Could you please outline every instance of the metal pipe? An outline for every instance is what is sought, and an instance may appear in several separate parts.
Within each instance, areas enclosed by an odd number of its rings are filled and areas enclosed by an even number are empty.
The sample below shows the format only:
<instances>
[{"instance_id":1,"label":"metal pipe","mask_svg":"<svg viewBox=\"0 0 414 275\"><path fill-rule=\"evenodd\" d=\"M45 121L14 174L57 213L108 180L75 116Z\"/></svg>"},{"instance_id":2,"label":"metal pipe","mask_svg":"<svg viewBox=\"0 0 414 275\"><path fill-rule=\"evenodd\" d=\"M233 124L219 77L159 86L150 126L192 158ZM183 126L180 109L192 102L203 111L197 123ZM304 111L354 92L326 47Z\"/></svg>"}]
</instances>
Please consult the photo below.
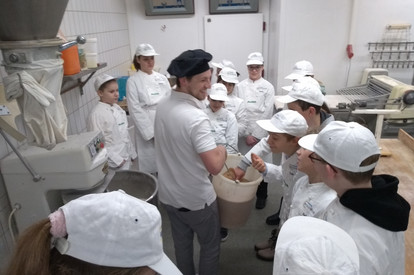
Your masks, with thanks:
<instances>
[{"instance_id":1,"label":"metal pipe","mask_svg":"<svg viewBox=\"0 0 414 275\"><path fill-rule=\"evenodd\" d=\"M77 42L75 41L69 41L71 42L67 42L61 45L60 44L58 50L61 51L62 51L77 44Z\"/></svg>"},{"instance_id":2,"label":"metal pipe","mask_svg":"<svg viewBox=\"0 0 414 275\"><path fill-rule=\"evenodd\" d=\"M67 42L59 46L59 51L62 51L77 44L85 44L86 42L86 38L84 36L78 35L80 36L77 36L76 40Z\"/></svg>"},{"instance_id":3,"label":"metal pipe","mask_svg":"<svg viewBox=\"0 0 414 275\"><path fill-rule=\"evenodd\" d=\"M39 174L38 175L27 161L20 153L17 149L12 143L4 132L3 129L0 128L0 133L21 161L28 170L32 176L33 177L33 181L36 182L40 181L42 178Z\"/></svg>"}]
</instances>

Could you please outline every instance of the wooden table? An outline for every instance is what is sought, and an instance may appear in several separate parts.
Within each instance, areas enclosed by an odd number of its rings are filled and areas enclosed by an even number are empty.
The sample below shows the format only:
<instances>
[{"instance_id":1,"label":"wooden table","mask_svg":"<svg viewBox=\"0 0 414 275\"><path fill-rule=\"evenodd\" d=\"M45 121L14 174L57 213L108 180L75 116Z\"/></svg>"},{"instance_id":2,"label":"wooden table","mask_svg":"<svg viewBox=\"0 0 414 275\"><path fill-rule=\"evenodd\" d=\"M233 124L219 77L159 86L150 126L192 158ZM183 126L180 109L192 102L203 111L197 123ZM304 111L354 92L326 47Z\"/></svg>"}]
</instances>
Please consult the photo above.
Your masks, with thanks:
<instances>
[{"instance_id":1,"label":"wooden table","mask_svg":"<svg viewBox=\"0 0 414 275\"><path fill-rule=\"evenodd\" d=\"M411 206L410 216L408 229L405 233L406 257L405 262L406 266L405 273L407 275L414 275L414 139L400 129L399 139L381 139L380 144L381 148L391 153L388 157L381 157L374 174L390 174L396 176L400 181L398 193L404 197L409 202Z\"/></svg>"}]
</instances>

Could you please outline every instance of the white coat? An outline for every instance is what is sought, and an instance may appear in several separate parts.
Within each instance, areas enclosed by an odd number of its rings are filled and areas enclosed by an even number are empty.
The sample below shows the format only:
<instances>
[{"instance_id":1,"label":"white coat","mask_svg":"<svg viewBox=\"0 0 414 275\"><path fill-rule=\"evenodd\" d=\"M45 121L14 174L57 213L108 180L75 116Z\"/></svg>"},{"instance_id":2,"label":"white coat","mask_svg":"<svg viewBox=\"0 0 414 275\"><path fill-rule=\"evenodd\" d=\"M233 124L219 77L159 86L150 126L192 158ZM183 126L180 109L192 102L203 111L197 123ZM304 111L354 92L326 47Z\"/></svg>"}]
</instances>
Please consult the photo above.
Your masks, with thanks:
<instances>
[{"instance_id":1,"label":"white coat","mask_svg":"<svg viewBox=\"0 0 414 275\"><path fill-rule=\"evenodd\" d=\"M229 100L225 103L225 108L230 111L235 115L238 125L238 134L241 138L241 136L245 136L248 134L246 133L247 127L246 110L246 106L243 99L240 98L236 96L233 93L227 96Z\"/></svg>"},{"instance_id":2,"label":"white coat","mask_svg":"<svg viewBox=\"0 0 414 275\"><path fill-rule=\"evenodd\" d=\"M261 78L253 82L249 77L236 85L234 93L236 96L243 99L246 105L246 111L247 127L245 135L239 139L239 151L244 154L252 148L247 146L245 140L245 136L251 135L259 139L265 137L269 134L256 123L257 120L270 119L274 112L274 101L275 91L272 84L263 78Z\"/></svg>"},{"instance_id":3,"label":"white coat","mask_svg":"<svg viewBox=\"0 0 414 275\"><path fill-rule=\"evenodd\" d=\"M332 189L322 182L314 183L309 183L309 179L307 175L305 175L297 180L293 188L292 195L292 202L290 206L289 218L296 216L309 216L314 217L318 215L323 212L326 208L337 196L336 192Z\"/></svg>"},{"instance_id":4,"label":"white coat","mask_svg":"<svg viewBox=\"0 0 414 275\"><path fill-rule=\"evenodd\" d=\"M111 168L117 168L124 160L129 163L129 159L135 159L137 155L133 147L128 131L128 124L125 112L119 105L115 104L112 106L106 103L98 102L89 115L87 125L88 131L94 131L99 130L103 133L105 140L105 144L108 154L108 163Z\"/></svg>"},{"instance_id":5,"label":"white coat","mask_svg":"<svg viewBox=\"0 0 414 275\"><path fill-rule=\"evenodd\" d=\"M215 139L217 145L222 145L226 146L227 152L230 154L237 154L238 152L237 146L238 140L238 127L236 118L234 114L228 110L223 108L215 112L212 111L210 107L209 107L204 110L208 116L210 120L211 126L211 131Z\"/></svg>"},{"instance_id":6,"label":"white coat","mask_svg":"<svg viewBox=\"0 0 414 275\"><path fill-rule=\"evenodd\" d=\"M282 163L280 166L268 163L266 163L267 169L267 173L264 178L265 181L270 183L275 182L282 180L283 198L279 216L280 218L280 226L288 219L290 208L292 201L292 197L293 189L297 180L305 175L304 173L297 170L297 154L295 153L288 158L283 152L282 157Z\"/></svg>"},{"instance_id":7,"label":"white coat","mask_svg":"<svg viewBox=\"0 0 414 275\"><path fill-rule=\"evenodd\" d=\"M127 82L126 93L129 114L132 118L135 128L135 140L138 157L138 162L139 170L143 172L152 173L157 172L155 156L154 139L154 122L157 104L163 99L171 94L171 88L168 79L163 75L157 72L153 71L152 74L148 74L140 70L138 70L134 75L129 78Z\"/></svg>"},{"instance_id":8,"label":"white coat","mask_svg":"<svg viewBox=\"0 0 414 275\"><path fill-rule=\"evenodd\" d=\"M368 275L381 274L396 274L400 275L405 274L405 240L403 231L394 232L380 227L371 222L352 210L342 205L337 196L331 203L322 215L321 218L338 226L347 232L354 240L358 248L360 263L360 274Z\"/></svg>"}]
</instances>

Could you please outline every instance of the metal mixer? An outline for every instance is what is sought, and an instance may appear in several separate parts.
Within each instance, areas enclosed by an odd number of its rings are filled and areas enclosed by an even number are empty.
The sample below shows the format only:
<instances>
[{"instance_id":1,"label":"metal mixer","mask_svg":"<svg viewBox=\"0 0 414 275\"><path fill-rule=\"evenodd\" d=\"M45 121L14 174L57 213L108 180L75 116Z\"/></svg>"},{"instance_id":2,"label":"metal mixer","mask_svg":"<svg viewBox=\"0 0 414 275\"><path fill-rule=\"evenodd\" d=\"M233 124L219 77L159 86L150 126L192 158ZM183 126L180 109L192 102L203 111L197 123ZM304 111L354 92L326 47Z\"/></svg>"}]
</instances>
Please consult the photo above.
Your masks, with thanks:
<instances>
[{"instance_id":1,"label":"metal mixer","mask_svg":"<svg viewBox=\"0 0 414 275\"><path fill-rule=\"evenodd\" d=\"M3 76L3 80L12 75L27 73L33 78L33 84L40 85L53 94L55 100L48 112L52 113L57 124L66 140L59 140L47 150L38 146L23 144L19 148L11 147L15 152L0 161L2 174L12 209L15 214L15 220L19 231L23 230L34 222L47 217L50 212L63 205L62 192L70 190L81 190L93 192L103 184L105 177L105 168L107 160L107 154L102 142L103 138L101 132L89 132L70 136L66 135L67 122L65 110L60 96L63 74L63 68L59 50L71 46L74 42L65 43L63 40L56 38L67 4L69 0L0 0L0 47L3 57L3 65L8 75ZM17 99L23 119L25 116L24 105ZM30 131L26 127L27 143L31 143Z\"/></svg>"}]
</instances>

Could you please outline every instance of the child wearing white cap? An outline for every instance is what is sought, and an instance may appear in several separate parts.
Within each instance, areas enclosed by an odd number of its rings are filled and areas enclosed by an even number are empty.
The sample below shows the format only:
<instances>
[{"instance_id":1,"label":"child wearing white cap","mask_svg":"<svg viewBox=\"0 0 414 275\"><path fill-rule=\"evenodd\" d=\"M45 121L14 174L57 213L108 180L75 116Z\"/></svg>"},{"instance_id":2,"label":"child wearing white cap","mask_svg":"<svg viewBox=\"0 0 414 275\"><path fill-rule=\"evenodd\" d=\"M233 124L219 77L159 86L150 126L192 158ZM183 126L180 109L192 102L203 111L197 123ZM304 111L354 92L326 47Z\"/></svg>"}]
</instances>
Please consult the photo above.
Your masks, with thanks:
<instances>
[{"instance_id":1,"label":"child wearing white cap","mask_svg":"<svg viewBox=\"0 0 414 275\"><path fill-rule=\"evenodd\" d=\"M246 110L246 106L243 99L238 97L233 93L235 85L239 83L237 70L228 67L224 67L219 73L217 83L222 83L227 89L227 93L228 101L225 102L225 108L233 113L236 117L238 125L238 130L239 136L243 136L246 131L247 127Z\"/></svg>"},{"instance_id":2,"label":"child wearing white cap","mask_svg":"<svg viewBox=\"0 0 414 275\"><path fill-rule=\"evenodd\" d=\"M212 66L214 66L216 69L216 74L215 74L218 80L218 77L222 69L226 67L229 68L236 70L234 65L232 61L225 59L222 60L222 61L218 63L216 62L211 62Z\"/></svg>"},{"instance_id":3,"label":"child wearing white cap","mask_svg":"<svg viewBox=\"0 0 414 275\"><path fill-rule=\"evenodd\" d=\"M285 222L280 231L276 246L275 260L273 266L273 275L284 275L311 274L318 275L322 274L339 275L352 275L367 274L359 272L359 261L358 250L354 240L343 230L335 225L316 218L298 216L289 219Z\"/></svg>"},{"instance_id":4,"label":"child wearing white cap","mask_svg":"<svg viewBox=\"0 0 414 275\"><path fill-rule=\"evenodd\" d=\"M236 118L234 114L228 110L224 108L224 103L228 101L227 90L223 84L219 83L214 83L208 93L209 106L205 110L210 120L212 128L211 131L215 139L216 144L220 144L226 146L227 152L230 154L237 154L238 152L237 146L238 136L238 127Z\"/></svg>"},{"instance_id":5,"label":"child wearing white cap","mask_svg":"<svg viewBox=\"0 0 414 275\"><path fill-rule=\"evenodd\" d=\"M290 199L288 197L283 200L289 204L287 205L282 204L282 206L287 207L288 219L297 216L318 216L336 197L336 192L324 183L320 174L316 172L309 156L312 153L306 145L305 140L315 139L317 135L315 134L310 134L300 139L298 143L301 147L297 151L297 170L305 174L305 175L296 179L291 190L291 203L286 201ZM275 252L275 243L278 237L278 230L280 227L274 231L273 230L271 237L266 241L256 245L256 247L264 248L261 251L262 258L271 259ZM283 214L284 207L280 207Z\"/></svg>"},{"instance_id":6,"label":"child wearing white cap","mask_svg":"<svg viewBox=\"0 0 414 275\"><path fill-rule=\"evenodd\" d=\"M287 104L287 107L300 113L305 118L309 128L308 132L317 132L331 122L334 121L334 117L330 114L324 111L324 97L316 84L306 77L303 77L294 82L287 95L277 98L277 100ZM270 155L271 151L265 139L263 139L253 147L245 156L235 169L236 177L238 179L242 178L247 167L251 165L251 161L250 156L252 152L262 157ZM280 222L279 217L279 211L266 218L266 223L270 225L276 225Z\"/></svg>"},{"instance_id":7,"label":"child wearing white cap","mask_svg":"<svg viewBox=\"0 0 414 275\"><path fill-rule=\"evenodd\" d=\"M157 208L151 204L131 196L120 190L111 192L87 195L71 201L60 208L46 219L42 220L28 228L18 240L16 250L6 273L10 275L31 274L117 274L178 275L182 274L163 251L161 231L161 215Z\"/></svg>"},{"instance_id":8,"label":"child wearing white cap","mask_svg":"<svg viewBox=\"0 0 414 275\"><path fill-rule=\"evenodd\" d=\"M214 83L209 91L208 98L209 104L205 110L210 120L212 128L211 131L215 138L216 144L220 144L225 146L228 154L238 154L238 124L235 115L229 110L224 108L224 105L229 101L228 90L224 84L220 83ZM220 228L221 237L221 241L226 241L228 234L227 228ZM224 68L220 73L226 70L228 68Z\"/></svg>"},{"instance_id":9,"label":"child wearing white cap","mask_svg":"<svg viewBox=\"0 0 414 275\"><path fill-rule=\"evenodd\" d=\"M156 112L156 108L159 102L165 98L170 96L171 92L170 84L167 78L162 74L154 71L155 61L154 57L159 55L151 45L145 43L137 46L135 54L133 58L133 63L137 71L136 73L128 78L126 89L126 95L129 114L135 126L135 141L137 149L139 170L148 173L154 173L158 172L156 164L154 142L154 123Z\"/></svg>"},{"instance_id":10,"label":"child wearing white cap","mask_svg":"<svg viewBox=\"0 0 414 275\"><path fill-rule=\"evenodd\" d=\"M319 215L329 204L332 200L336 198L336 192L324 183L321 176L314 168L312 161L309 157L313 152L308 149L306 140L316 139L317 134L312 134L302 137L298 142L301 147L296 151L298 160L297 165L297 170L307 174L297 180L292 190L292 201L289 212L288 218L296 216L311 216L313 217Z\"/></svg>"},{"instance_id":11,"label":"child wearing white cap","mask_svg":"<svg viewBox=\"0 0 414 275\"><path fill-rule=\"evenodd\" d=\"M248 71L248 77L236 85L235 95L244 100L246 107L246 111L247 127L245 133L241 136L239 136L239 151L243 154L245 154L263 138L267 136L267 132L256 124L256 120L266 119L270 119L274 112L274 102L275 90L273 85L268 81L264 79L262 75L264 70L264 60L263 55L259 52L253 52L248 55L248 58L246 64ZM262 181L259 185L256 195L256 209L262 209L266 206L267 190L267 182ZM272 155L270 154L266 156L266 161L272 162Z\"/></svg>"},{"instance_id":12,"label":"child wearing white cap","mask_svg":"<svg viewBox=\"0 0 414 275\"><path fill-rule=\"evenodd\" d=\"M131 142L128 130L128 123L125 111L117 104L119 95L118 88L118 84L116 78L106 74L102 74L96 77L94 85L100 99L97 105L93 108L88 117L87 124L88 131L93 131L100 130L103 134L105 139L104 143L108 153L108 161L111 177L114 174L116 169L127 170L131 167L131 160L134 160L137 156L133 143Z\"/></svg>"},{"instance_id":13,"label":"child wearing white cap","mask_svg":"<svg viewBox=\"0 0 414 275\"><path fill-rule=\"evenodd\" d=\"M410 206L408 202L397 193L399 180L391 175L373 175L375 168L380 156L380 152L375 137L371 131L358 123L350 122L335 121L326 126L318 135L315 140L304 140L307 148L314 152L310 157L317 172L321 174L323 181L337 193L337 197L321 215L321 218L338 226L347 232L355 241L359 250L360 268L360 274L404 274L405 266L405 248L404 233L408 225Z\"/></svg>"},{"instance_id":14,"label":"child wearing white cap","mask_svg":"<svg viewBox=\"0 0 414 275\"><path fill-rule=\"evenodd\" d=\"M309 77L314 78L314 69L312 63L306 60L302 60L295 63L291 73L285 77L285 79L296 80L303 77ZM320 89L323 95L327 94L326 93L325 90L325 85L320 81L316 79L315 79L318 83L320 87Z\"/></svg>"},{"instance_id":15,"label":"child wearing white cap","mask_svg":"<svg viewBox=\"0 0 414 275\"><path fill-rule=\"evenodd\" d=\"M302 78L292 84L292 88L290 89L288 94L277 98L278 101L286 104L289 109L298 111L300 113L304 116L311 130L318 132L329 123L334 120L333 116L325 111L327 109L325 105L325 97L321 92L319 87Z\"/></svg>"},{"instance_id":16,"label":"child wearing white cap","mask_svg":"<svg viewBox=\"0 0 414 275\"><path fill-rule=\"evenodd\" d=\"M269 120L258 120L257 124L269 133L267 142L270 148L273 153L282 153L282 163L280 166L265 162L258 156L252 153L252 166L262 173L265 180L271 183L277 183L281 182L282 186L284 199L281 207L280 216L280 226L288 217L290 207L292 190L296 180L305 175L297 169L297 156L296 152L300 147L297 141L307 133L308 127L305 118L296 111L288 110L284 110L277 113ZM274 242L266 241L255 244L255 249L259 258L266 260L273 260L274 252ZM272 233L272 237L277 235L278 227Z\"/></svg>"}]
</instances>

